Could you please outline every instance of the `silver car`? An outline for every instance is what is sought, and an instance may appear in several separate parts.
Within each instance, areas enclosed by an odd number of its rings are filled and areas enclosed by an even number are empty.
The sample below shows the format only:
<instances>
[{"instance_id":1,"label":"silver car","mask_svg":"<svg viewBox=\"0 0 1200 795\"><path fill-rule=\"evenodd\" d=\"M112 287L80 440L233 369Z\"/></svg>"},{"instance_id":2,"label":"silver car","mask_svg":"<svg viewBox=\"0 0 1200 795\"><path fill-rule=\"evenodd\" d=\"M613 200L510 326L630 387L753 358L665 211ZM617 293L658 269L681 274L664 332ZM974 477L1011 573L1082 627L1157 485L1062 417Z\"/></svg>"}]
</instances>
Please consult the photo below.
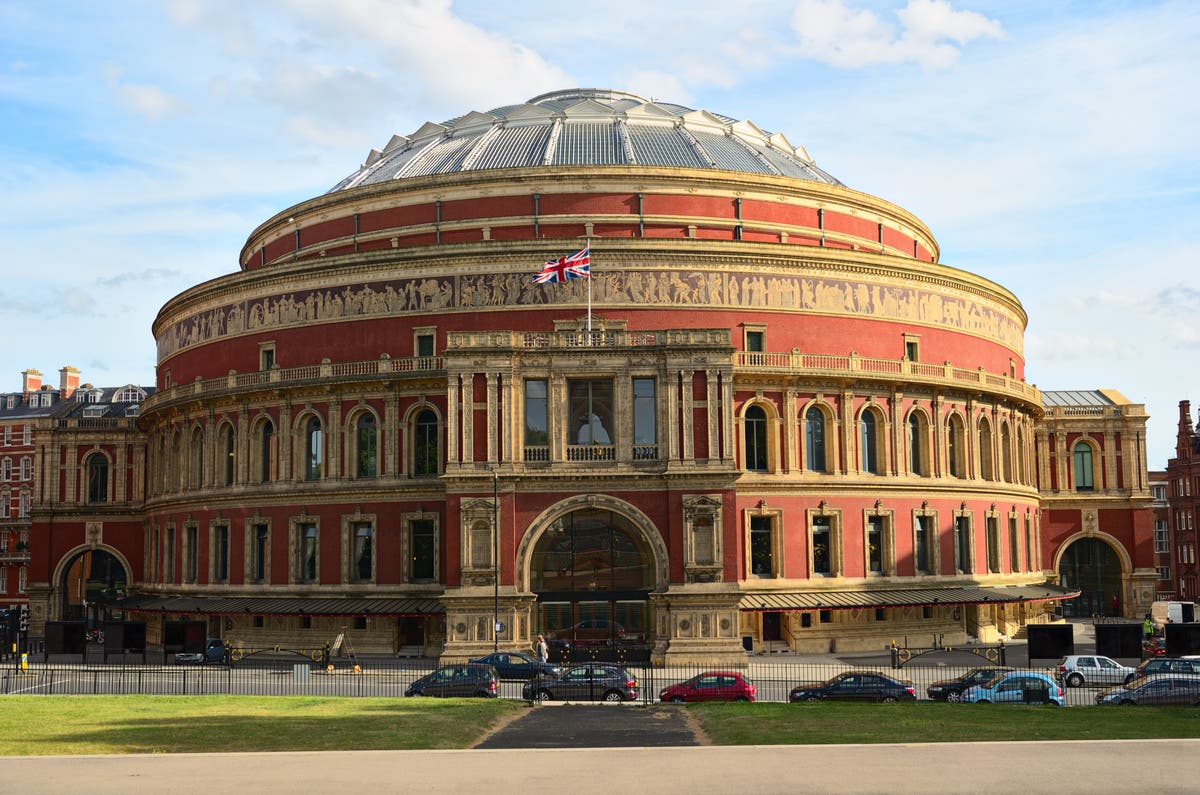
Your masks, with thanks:
<instances>
[{"instance_id":1,"label":"silver car","mask_svg":"<svg viewBox=\"0 0 1200 795\"><path fill-rule=\"evenodd\" d=\"M1058 677L1066 686L1077 687L1088 685L1120 685L1135 669L1120 664L1108 657L1097 655L1070 655L1062 659L1058 666Z\"/></svg>"}]
</instances>

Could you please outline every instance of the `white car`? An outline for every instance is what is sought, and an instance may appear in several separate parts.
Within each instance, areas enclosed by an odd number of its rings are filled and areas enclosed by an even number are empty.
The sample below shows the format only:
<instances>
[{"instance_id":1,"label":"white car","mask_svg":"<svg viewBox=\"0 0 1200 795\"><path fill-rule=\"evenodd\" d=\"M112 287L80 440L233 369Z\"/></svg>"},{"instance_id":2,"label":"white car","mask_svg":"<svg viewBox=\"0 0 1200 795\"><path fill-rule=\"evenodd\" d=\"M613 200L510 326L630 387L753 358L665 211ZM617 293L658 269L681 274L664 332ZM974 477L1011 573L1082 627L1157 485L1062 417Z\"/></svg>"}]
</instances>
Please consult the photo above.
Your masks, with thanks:
<instances>
[{"instance_id":1,"label":"white car","mask_svg":"<svg viewBox=\"0 0 1200 795\"><path fill-rule=\"evenodd\" d=\"M1108 657L1097 655L1072 655L1063 658L1058 665L1058 678L1070 687L1107 684L1119 685L1123 683L1128 675L1134 673L1135 669L1120 664Z\"/></svg>"}]
</instances>

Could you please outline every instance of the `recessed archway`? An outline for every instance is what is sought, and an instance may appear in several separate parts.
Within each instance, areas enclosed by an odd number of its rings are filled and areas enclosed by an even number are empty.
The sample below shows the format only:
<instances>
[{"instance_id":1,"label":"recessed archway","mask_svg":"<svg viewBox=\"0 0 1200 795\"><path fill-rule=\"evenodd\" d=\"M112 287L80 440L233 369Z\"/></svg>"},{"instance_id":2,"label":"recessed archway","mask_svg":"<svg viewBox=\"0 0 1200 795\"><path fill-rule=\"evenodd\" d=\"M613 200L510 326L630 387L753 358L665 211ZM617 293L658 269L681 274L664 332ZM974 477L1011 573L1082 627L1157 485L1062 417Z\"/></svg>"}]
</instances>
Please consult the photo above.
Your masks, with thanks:
<instances>
[{"instance_id":1,"label":"recessed archway","mask_svg":"<svg viewBox=\"0 0 1200 795\"><path fill-rule=\"evenodd\" d=\"M1123 575L1126 570L1127 559L1122 550L1102 536L1079 536L1064 545L1057 564L1060 584L1081 590L1080 596L1064 602L1064 611L1067 616L1074 617L1121 615L1122 610Z\"/></svg>"},{"instance_id":2,"label":"recessed archway","mask_svg":"<svg viewBox=\"0 0 1200 795\"><path fill-rule=\"evenodd\" d=\"M100 547L83 547L64 556L57 569L55 579L60 598L59 609L59 618L63 620L87 620L91 625L107 617L107 606L125 594L130 580L128 563L114 550Z\"/></svg>"}]
</instances>

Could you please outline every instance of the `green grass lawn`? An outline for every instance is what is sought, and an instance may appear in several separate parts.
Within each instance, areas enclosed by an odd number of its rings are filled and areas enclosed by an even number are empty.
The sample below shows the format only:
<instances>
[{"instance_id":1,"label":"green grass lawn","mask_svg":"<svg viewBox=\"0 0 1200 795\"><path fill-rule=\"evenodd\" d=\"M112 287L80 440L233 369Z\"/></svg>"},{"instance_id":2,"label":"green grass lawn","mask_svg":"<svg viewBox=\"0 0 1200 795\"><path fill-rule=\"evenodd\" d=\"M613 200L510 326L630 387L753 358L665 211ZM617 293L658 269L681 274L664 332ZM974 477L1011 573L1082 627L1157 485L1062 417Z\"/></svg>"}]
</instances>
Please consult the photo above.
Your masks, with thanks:
<instances>
[{"instance_id":1,"label":"green grass lawn","mask_svg":"<svg viewBox=\"0 0 1200 795\"><path fill-rule=\"evenodd\" d=\"M792 704L772 703L750 704L710 704L689 706L715 745L737 745L808 744L1038 740L1078 740L1200 737L1200 709L1184 707L1072 707L924 703L906 704Z\"/></svg>"},{"instance_id":2,"label":"green grass lawn","mask_svg":"<svg viewBox=\"0 0 1200 795\"><path fill-rule=\"evenodd\" d=\"M0 722L0 755L37 755L409 749L465 748L470 746L503 717L526 708L521 702L486 699L426 699L215 696L4 696L5 719Z\"/></svg>"}]
</instances>

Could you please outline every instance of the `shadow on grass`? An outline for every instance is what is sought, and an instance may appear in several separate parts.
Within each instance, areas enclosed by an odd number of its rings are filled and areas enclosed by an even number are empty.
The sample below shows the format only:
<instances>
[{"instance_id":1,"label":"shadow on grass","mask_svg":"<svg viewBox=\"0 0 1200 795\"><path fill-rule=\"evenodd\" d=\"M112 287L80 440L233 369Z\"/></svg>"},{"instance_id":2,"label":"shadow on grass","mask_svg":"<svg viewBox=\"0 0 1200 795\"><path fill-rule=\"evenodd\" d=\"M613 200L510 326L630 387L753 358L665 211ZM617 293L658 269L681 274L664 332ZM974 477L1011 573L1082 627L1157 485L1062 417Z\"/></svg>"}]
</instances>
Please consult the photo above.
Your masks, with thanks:
<instances>
[{"instance_id":1,"label":"shadow on grass","mask_svg":"<svg viewBox=\"0 0 1200 795\"><path fill-rule=\"evenodd\" d=\"M238 752L468 748L505 714L525 707L511 702L484 700L214 697L203 698L31 697L26 717L0 727L0 753L12 755ZM16 714L26 712L14 704Z\"/></svg>"}]
</instances>

